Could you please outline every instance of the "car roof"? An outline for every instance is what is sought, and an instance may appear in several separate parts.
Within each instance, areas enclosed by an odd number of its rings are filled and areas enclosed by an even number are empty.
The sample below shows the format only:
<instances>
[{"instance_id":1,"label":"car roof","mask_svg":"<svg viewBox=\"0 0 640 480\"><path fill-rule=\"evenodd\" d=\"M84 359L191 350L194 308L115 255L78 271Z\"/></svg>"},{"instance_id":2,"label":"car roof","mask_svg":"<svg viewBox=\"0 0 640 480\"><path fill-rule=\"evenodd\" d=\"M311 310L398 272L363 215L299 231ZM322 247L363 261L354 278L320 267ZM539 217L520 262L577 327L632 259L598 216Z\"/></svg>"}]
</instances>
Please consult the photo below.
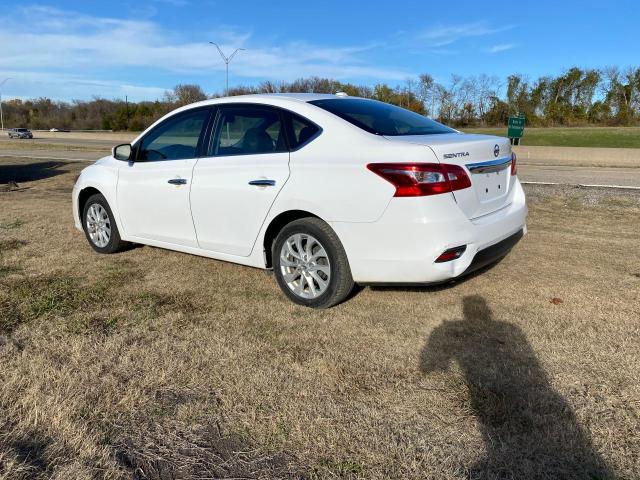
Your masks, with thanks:
<instances>
[{"instance_id":1,"label":"car roof","mask_svg":"<svg viewBox=\"0 0 640 480\"><path fill-rule=\"evenodd\" d=\"M233 97L227 97L233 99L255 98L268 99L276 98L281 99L287 99L305 102L308 102L316 100L331 98L339 98L341 97L331 94L307 93L267 93L263 94L240 95Z\"/></svg>"},{"instance_id":2,"label":"car roof","mask_svg":"<svg viewBox=\"0 0 640 480\"><path fill-rule=\"evenodd\" d=\"M344 95L325 94L313 93L266 93L262 94L250 94L215 98L202 101L185 106L189 108L197 106L203 106L224 103L236 103L256 101L262 102L271 100L275 100L307 103L315 100L328 99L353 98L361 98L359 97L351 97Z\"/></svg>"}]
</instances>

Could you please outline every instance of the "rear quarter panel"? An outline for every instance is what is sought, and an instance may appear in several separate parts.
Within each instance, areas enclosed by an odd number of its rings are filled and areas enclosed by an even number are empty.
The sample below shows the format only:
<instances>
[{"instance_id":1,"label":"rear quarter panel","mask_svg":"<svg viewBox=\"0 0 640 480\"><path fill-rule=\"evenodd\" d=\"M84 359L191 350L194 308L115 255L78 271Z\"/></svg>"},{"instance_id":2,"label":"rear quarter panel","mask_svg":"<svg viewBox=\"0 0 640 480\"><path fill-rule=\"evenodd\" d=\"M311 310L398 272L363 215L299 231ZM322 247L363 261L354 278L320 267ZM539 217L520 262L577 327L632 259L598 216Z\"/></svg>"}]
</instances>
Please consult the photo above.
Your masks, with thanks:
<instances>
[{"instance_id":1,"label":"rear quarter panel","mask_svg":"<svg viewBox=\"0 0 640 480\"><path fill-rule=\"evenodd\" d=\"M395 187L366 168L369 163L392 162L437 162L433 152L424 146L406 144L399 145L384 138L368 134L340 120L324 126L322 134L312 142L297 151L291 152L290 161L290 177L274 204L270 217L287 210L303 210L311 212L329 222L373 222L381 217L395 192Z\"/></svg>"}]
</instances>

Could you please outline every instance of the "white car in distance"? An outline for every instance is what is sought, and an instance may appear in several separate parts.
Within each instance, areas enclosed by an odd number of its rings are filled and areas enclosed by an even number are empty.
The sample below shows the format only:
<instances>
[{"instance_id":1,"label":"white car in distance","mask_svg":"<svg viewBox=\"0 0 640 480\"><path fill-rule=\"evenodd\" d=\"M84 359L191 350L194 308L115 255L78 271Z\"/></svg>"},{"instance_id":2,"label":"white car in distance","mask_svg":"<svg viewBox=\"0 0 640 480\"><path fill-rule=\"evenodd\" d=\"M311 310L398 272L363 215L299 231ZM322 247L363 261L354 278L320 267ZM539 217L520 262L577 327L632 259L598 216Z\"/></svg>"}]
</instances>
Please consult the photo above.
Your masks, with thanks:
<instances>
[{"instance_id":1,"label":"white car in distance","mask_svg":"<svg viewBox=\"0 0 640 480\"><path fill-rule=\"evenodd\" d=\"M265 269L273 269L279 287L293 302L310 307L327 308L344 300L356 284L429 284L449 281L503 258L526 232L526 207L524 193L516 175L516 159L507 138L464 134L408 110L369 99L332 95L304 94L264 94L208 100L177 109L156 122L131 143L115 146L111 154L83 170L73 189L73 213L76 227L84 231L91 247L99 253L115 253L131 242L155 246Z\"/></svg>"}]
</instances>

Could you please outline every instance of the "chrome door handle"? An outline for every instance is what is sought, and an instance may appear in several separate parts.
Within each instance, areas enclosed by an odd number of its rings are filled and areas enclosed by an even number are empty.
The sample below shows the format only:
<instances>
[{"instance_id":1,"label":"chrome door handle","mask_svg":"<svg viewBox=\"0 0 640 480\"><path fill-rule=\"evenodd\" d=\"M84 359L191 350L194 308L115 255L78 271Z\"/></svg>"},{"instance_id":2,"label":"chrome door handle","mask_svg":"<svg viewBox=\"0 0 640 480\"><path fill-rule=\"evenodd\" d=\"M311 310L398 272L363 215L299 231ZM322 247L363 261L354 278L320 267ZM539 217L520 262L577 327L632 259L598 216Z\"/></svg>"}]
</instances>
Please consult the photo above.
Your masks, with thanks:
<instances>
[{"instance_id":1,"label":"chrome door handle","mask_svg":"<svg viewBox=\"0 0 640 480\"><path fill-rule=\"evenodd\" d=\"M168 183L174 185L183 185L187 183L187 180L182 178L174 178L176 179L172 179L168 180Z\"/></svg>"},{"instance_id":2,"label":"chrome door handle","mask_svg":"<svg viewBox=\"0 0 640 480\"><path fill-rule=\"evenodd\" d=\"M256 186L273 186L277 185L275 180L263 179L259 179L257 180L253 180L248 182L249 185Z\"/></svg>"}]
</instances>

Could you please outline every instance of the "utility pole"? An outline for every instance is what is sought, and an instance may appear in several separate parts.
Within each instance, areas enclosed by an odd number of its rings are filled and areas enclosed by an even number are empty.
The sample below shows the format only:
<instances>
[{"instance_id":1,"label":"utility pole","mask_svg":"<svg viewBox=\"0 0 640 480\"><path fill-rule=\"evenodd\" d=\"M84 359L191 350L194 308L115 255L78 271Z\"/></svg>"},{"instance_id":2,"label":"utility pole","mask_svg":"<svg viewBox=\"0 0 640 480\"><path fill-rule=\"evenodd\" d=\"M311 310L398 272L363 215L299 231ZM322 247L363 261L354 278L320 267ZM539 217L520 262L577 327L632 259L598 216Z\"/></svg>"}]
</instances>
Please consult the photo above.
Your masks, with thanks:
<instances>
[{"instance_id":1,"label":"utility pole","mask_svg":"<svg viewBox=\"0 0 640 480\"><path fill-rule=\"evenodd\" d=\"M247 49L241 48L237 48L231 55L227 57L222 51L218 44L214 42L208 42L216 47L226 66L226 83L225 96L228 96L229 92L229 64L234 57L239 51L243 51Z\"/></svg>"},{"instance_id":2,"label":"utility pole","mask_svg":"<svg viewBox=\"0 0 640 480\"><path fill-rule=\"evenodd\" d=\"M2 95L0 90L0 127L1 131L4 131L3 115L2 108ZM0 89L4 84L4 83L11 79L11 77L6 78L0 82Z\"/></svg>"}]
</instances>

